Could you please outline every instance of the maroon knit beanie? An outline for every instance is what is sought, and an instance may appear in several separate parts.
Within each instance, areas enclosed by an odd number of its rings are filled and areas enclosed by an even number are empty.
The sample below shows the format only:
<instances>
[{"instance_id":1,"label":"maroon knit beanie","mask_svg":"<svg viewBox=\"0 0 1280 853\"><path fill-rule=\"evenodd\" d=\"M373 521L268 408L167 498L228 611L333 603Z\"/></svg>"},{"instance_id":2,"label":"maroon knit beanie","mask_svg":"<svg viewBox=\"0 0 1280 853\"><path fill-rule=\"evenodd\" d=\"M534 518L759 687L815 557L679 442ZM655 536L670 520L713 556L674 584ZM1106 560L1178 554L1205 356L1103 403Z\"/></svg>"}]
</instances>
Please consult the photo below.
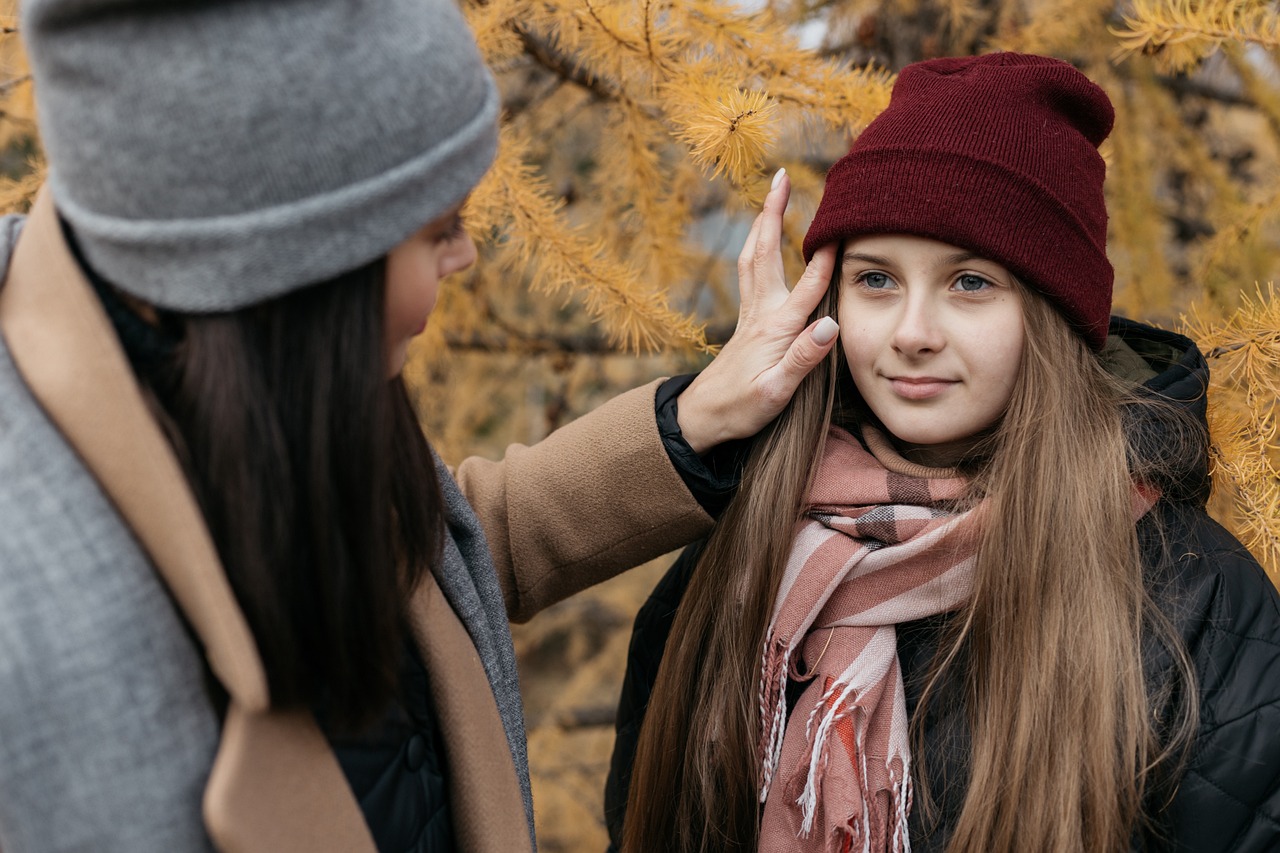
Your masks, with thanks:
<instances>
[{"instance_id":1,"label":"maroon knit beanie","mask_svg":"<svg viewBox=\"0 0 1280 853\"><path fill-rule=\"evenodd\" d=\"M849 153L831 168L817 213L803 243L806 261L822 246L862 234L906 233L946 242L1002 264L1023 281L1051 300L1095 351L1101 349L1106 339L1114 273L1106 255L1105 166L1096 148L1113 128L1114 112L1106 93L1072 66L1056 59L1012 53L998 53L979 57L945 58L911 64L900 72L889 105L855 141Z\"/></svg>"}]
</instances>

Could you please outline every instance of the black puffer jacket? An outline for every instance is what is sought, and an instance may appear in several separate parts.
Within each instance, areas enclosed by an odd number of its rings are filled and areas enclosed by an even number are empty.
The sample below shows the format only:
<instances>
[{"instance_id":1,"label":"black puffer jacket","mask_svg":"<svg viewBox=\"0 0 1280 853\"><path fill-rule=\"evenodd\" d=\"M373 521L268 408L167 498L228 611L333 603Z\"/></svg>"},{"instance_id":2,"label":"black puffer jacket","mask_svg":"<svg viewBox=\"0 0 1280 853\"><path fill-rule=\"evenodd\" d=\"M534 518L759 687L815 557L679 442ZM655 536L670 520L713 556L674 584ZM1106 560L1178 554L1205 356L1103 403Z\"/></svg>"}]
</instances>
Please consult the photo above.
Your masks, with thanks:
<instances>
[{"instance_id":1,"label":"black puffer jacket","mask_svg":"<svg viewBox=\"0 0 1280 853\"><path fill-rule=\"evenodd\" d=\"M1198 733L1175 792L1147 805L1158 816L1162 837L1135 837L1134 850L1280 852L1280 597L1248 551L1203 512L1209 486L1206 459L1188 459L1175 480L1162 484L1165 496L1138 525L1151 590L1179 632L1194 663L1201 705ZM674 616L696 560L695 545L679 558L637 616L617 720L617 739L606 791L606 816L614 851L619 844L635 744ZM933 702L924 727L925 766L940 819L927 827L918 808L911 815L912 849L918 853L943 852L965 797L968 747L963 704L957 701ZM1203 420L1208 365L1187 338L1115 318L1111 330L1151 365L1144 386L1177 402ZM899 625L898 642L909 714L914 714L928 669L949 614ZM691 472L688 478L694 487L701 483L708 503L724 503L725 484L703 472ZM1133 423L1147 451L1160 454L1165 448L1159 422ZM1155 677L1170 664L1167 653L1154 646L1146 651L1144 665Z\"/></svg>"},{"instance_id":2,"label":"black puffer jacket","mask_svg":"<svg viewBox=\"0 0 1280 853\"><path fill-rule=\"evenodd\" d=\"M446 754L438 719L431 701L427 672L413 643L406 642L406 652L401 665L402 698L377 725L358 734L341 736L329 735L330 743L364 815L379 851L401 853L443 853L457 848L448 803ZM317 716L324 721L323 709L317 709Z\"/></svg>"}]
</instances>

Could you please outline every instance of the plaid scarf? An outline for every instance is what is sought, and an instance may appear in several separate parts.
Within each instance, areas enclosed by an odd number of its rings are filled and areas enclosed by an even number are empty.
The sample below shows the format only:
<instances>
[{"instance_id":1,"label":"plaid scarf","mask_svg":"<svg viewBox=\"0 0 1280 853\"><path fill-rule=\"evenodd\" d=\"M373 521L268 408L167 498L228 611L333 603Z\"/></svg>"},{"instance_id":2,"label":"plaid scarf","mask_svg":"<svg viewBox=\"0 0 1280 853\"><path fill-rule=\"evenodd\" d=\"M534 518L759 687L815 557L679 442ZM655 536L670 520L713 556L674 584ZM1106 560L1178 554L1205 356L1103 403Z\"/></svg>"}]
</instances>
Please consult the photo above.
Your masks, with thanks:
<instances>
[{"instance_id":1,"label":"plaid scarf","mask_svg":"<svg viewBox=\"0 0 1280 853\"><path fill-rule=\"evenodd\" d=\"M956 609L969 595L976 538L974 511L956 514L947 507L965 493L965 482L949 472L934 472L882 453L891 471L844 430L832 428L775 602L764 651L760 689L762 774L759 797L765 804L759 847L761 853L776 851L910 851L907 824L911 795L907 714L896 645L896 624ZM788 676L809 683L787 721L786 686Z\"/></svg>"}]
</instances>

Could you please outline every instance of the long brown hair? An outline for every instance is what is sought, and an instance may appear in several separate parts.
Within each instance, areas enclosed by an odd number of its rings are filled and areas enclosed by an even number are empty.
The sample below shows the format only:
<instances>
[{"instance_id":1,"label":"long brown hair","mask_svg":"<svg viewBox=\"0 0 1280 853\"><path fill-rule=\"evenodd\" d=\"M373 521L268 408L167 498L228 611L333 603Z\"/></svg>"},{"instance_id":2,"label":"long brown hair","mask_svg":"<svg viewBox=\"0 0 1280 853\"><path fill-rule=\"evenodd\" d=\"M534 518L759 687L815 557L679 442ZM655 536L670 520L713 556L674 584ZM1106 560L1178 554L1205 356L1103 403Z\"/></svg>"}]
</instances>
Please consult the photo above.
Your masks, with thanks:
<instances>
[{"instance_id":1,"label":"long brown hair","mask_svg":"<svg viewBox=\"0 0 1280 853\"><path fill-rule=\"evenodd\" d=\"M1177 762L1190 739L1196 715L1192 670L1179 639L1146 593L1131 507L1134 482L1160 482L1159 462L1138 462L1122 425L1123 406L1160 406L1124 392L1049 303L1021 285L1027 329L1021 369L1005 415L972 466L971 499L990 503L977 557L974 594L941 644L913 725L917 787L925 777L919 723L945 677L965 692L972 747L966 798L947 850L953 853L1001 850L1127 850L1157 770ZM788 410L764 432L750 453L741 486L700 556L673 626L638 744L624 829L624 851L755 851L759 826L758 685L761 648L794 529L831 419L853 428L864 415L839 349L800 386ZM1141 664L1143 641L1149 634L1173 653L1177 688L1149 692ZM839 291L838 273L816 315L834 313ZM1163 723L1154 720L1155 692L1176 705ZM923 786L918 797L928 813L929 791ZM1195 429L1174 430L1195 442Z\"/></svg>"},{"instance_id":2,"label":"long brown hair","mask_svg":"<svg viewBox=\"0 0 1280 853\"><path fill-rule=\"evenodd\" d=\"M159 407L158 415L187 471L230 582L252 630L264 664L274 707L312 707L333 730L353 730L383 714L399 688L399 668L406 650L404 602L441 551L444 513L431 455L400 378L387 379L383 319L385 263L379 262L239 311L207 315L162 314L162 324L179 341L173 350L141 372Z\"/></svg>"}]
</instances>

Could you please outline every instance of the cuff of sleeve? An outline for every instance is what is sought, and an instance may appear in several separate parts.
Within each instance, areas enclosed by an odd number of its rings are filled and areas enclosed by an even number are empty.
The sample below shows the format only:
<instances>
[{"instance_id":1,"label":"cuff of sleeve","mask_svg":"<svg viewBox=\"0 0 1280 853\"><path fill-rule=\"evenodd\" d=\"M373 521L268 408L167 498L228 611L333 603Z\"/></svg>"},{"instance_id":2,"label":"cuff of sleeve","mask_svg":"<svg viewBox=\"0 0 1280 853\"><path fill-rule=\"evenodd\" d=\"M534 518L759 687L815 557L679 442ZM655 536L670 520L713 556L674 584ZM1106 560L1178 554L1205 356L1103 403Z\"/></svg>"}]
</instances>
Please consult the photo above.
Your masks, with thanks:
<instances>
[{"instance_id":1,"label":"cuff of sleeve","mask_svg":"<svg viewBox=\"0 0 1280 853\"><path fill-rule=\"evenodd\" d=\"M712 517L718 517L736 493L751 440L726 442L711 449L700 457L685 440L679 426L677 398L692 382L697 374L685 374L668 379L658 387L655 398L655 411L659 433L672 464L699 505Z\"/></svg>"}]
</instances>

